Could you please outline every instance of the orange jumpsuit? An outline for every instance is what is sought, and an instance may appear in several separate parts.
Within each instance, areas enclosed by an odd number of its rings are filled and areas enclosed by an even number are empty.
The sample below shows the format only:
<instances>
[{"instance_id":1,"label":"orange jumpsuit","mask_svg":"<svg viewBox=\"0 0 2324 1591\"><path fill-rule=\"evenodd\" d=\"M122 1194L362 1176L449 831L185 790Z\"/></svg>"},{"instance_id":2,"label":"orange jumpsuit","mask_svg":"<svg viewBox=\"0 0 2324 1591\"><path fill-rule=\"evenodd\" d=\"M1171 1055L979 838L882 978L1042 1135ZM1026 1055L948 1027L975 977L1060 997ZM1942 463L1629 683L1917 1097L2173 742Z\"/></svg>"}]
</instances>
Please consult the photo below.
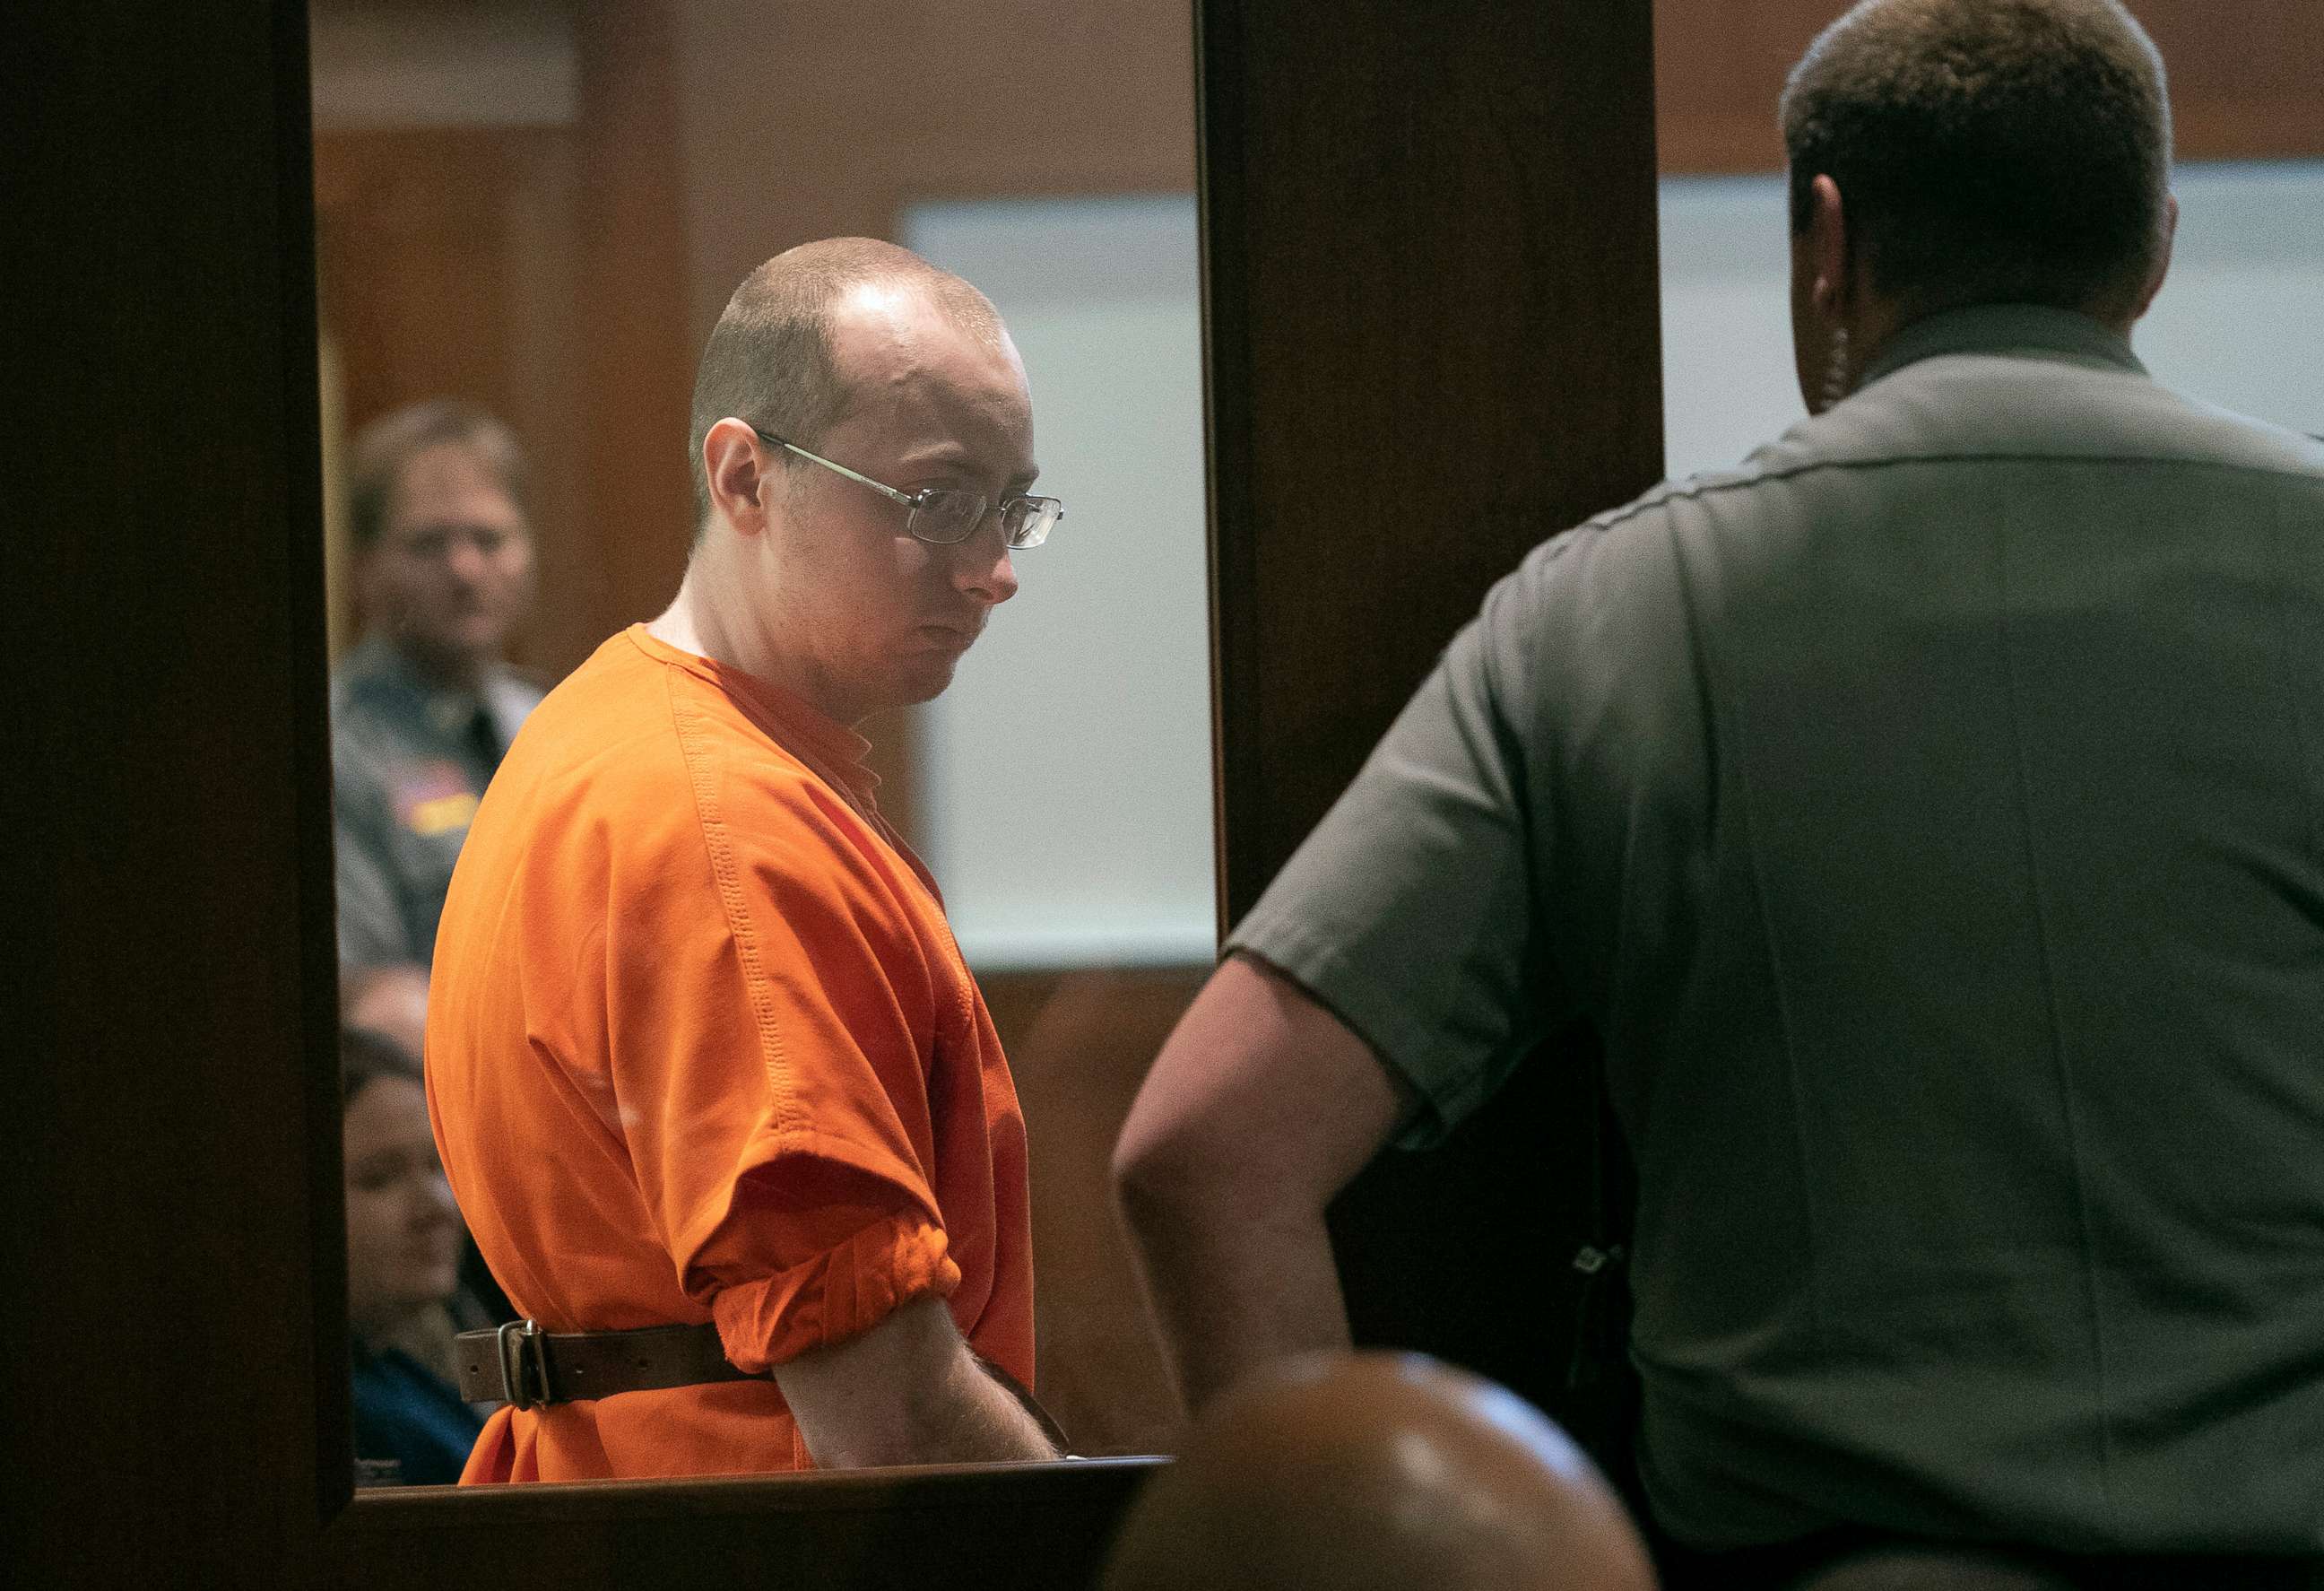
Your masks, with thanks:
<instances>
[{"instance_id":1,"label":"orange jumpsuit","mask_svg":"<svg viewBox=\"0 0 2324 1591\"><path fill-rule=\"evenodd\" d=\"M608 641L533 713L485 793L460 858L439 929L427 1038L429 1105L447 1174L484 1257L517 1307L549 1331L595 1331L714 1320L730 1360L754 1371L863 1332L905 1301L938 1294L973 1347L1029 1385L1033 1376L1033 1311L1024 1130L1011 1079L982 999L959 955L930 877L877 812L861 738L769 684L668 646L635 626ZM492 1416L462 1478L468 1483L792 1470L810 1462L777 1387L770 1379L636 1392Z\"/></svg>"}]
</instances>

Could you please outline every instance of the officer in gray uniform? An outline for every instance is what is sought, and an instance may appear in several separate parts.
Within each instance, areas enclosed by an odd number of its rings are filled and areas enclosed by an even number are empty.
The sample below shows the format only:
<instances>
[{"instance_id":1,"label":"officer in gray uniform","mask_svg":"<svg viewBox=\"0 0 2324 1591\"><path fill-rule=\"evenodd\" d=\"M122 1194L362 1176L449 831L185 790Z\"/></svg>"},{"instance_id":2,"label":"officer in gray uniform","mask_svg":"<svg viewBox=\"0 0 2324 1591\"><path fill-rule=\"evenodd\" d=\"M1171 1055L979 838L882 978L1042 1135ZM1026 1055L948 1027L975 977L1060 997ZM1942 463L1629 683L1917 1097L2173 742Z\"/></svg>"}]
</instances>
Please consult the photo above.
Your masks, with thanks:
<instances>
[{"instance_id":1,"label":"officer in gray uniform","mask_svg":"<svg viewBox=\"0 0 2324 1591\"><path fill-rule=\"evenodd\" d=\"M1642 1379L1641 1472L1665 1587L1791 1587L1864 1551L1933 1552L1968 1577L1993 1547L2072 1586L2306 1585L2324 1538L2324 447L2171 393L2132 354L2130 330L2163 282L2175 218L2161 60L2114 0L1865 0L1818 39L1786 88L1796 364L1812 416L1737 470L1671 484L1545 544L1493 590L1333 811L1268 890L1147 1078L1116 1156L1120 1186L1181 1383L1198 1403L1259 1364L1348 1339L1322 1215L1379 1146L1441 1141L1561 1023L1586 1019L1603 1040L1606 1087L1638 1168L1631 1354Z\"/></svg>"},{"instance_id":2,"label":"officer in gray uniform","mask_svg":"<svg viewBox=\"0 0 2324 1591\"><path fill-rule=\"evenodd\" d=\"M332 710L339 949L345 972L429 963L447 886L477 802L512 738L543 691L502 660L506 639L530 606L534 575L521 456L509 430L486 412L454 400L408 405L368 425L355 444L351 520L365 635L334 676Z\"/></svg>"}]
</instances>

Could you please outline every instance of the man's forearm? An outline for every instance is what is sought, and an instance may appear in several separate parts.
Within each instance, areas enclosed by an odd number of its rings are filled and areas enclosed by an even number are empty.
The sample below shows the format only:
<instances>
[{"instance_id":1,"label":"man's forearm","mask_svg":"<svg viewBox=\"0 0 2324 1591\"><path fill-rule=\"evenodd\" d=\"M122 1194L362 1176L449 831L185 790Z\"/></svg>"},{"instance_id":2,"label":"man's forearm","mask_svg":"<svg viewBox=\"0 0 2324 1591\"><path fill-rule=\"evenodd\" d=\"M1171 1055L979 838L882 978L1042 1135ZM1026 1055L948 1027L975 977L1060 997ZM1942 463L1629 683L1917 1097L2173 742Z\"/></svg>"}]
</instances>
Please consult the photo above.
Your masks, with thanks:
<instances>
[{"instance_id":1,"label":"man's forearm","mask_svg":"<svg viewBox=\"0 0 2324 1591\"><path fill-rule=\"evenodd\" d=\"M950 1320L940 1300L930 1298L904 1306L863 1337L777 1366L775 1373L812 1459L821 1468L851 1468L897 1465L1050 1459L1060 1456L1038 1420L1010 1390L988 1375Z\"/></svg>"},{"instance_id":2,"label":"man's forearm","mask_svg":"<svg viewBox=\"0 0 2324 1591\"><path fill-rule=\"evenodd\" d=\"M802 1435L817 1467L833 1469L932 1464L1044 1460L1057 1458L1061 1454L1014 1394L990 1377L964 1349L955 1363L907 1401L904 1420L891 1424L862 1425L827 1421L820 1430L802 1422Z\"/></svg>"},{"instance_id":3,"label":"man's forearm","mask_svg":"<svg viewBox=\"0 0 2324 1591\"><path fill-rule=\"evenodd\" d=\"M1277 1359L1306 1351L1348 1347L1351 1339L1344 1303L1321 1210L1282 1209L1263 1213L1239 1207L1228 1188L1153 1189L1129 1179L1122 1186L1121 1200L1156 1320L1183 1402L1197 1411L1242 1375Z\"/></svg>"},{"instance_id":4,"label":"man's forearm","mask_svg":"<svg viewBox=\"0 0 2324 1591\"><path fill-rule=\"evenodd\" d=\"M955 1359L932 1397L917 1413L918 1457L888 1459L891 1462L945 1463L1055 1459L1062 1456L1036 1415L1026 1408L1016 1392L989 1374L965 1349Z\"/></svg>"}]
</instances>

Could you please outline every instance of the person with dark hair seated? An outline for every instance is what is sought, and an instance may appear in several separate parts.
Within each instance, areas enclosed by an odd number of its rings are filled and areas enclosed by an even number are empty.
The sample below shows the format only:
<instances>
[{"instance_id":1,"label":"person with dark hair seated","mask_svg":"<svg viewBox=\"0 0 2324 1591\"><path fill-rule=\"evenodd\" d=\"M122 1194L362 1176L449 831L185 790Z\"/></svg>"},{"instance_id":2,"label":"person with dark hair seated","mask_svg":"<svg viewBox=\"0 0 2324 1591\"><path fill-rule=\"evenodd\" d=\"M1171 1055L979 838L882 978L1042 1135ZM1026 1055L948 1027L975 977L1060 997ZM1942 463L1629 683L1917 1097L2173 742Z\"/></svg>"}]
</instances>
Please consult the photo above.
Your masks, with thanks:
<instances>
[{"instance_id":1,"label":"person with dark hair seated","mask_svg":"<svg viewBox=\"0 0 2324 1591\"><path fill-rule=\"evenodd\" d=\"M392 1341L414 1317L446 1302L456 1286L462 1226L432 1140L420 1063L392 1041L377 1033L349 1030L340 1038L355 1451L359 1485L456 1483L483 1423L443 1377Z\"/></svg>"}]
</instances>

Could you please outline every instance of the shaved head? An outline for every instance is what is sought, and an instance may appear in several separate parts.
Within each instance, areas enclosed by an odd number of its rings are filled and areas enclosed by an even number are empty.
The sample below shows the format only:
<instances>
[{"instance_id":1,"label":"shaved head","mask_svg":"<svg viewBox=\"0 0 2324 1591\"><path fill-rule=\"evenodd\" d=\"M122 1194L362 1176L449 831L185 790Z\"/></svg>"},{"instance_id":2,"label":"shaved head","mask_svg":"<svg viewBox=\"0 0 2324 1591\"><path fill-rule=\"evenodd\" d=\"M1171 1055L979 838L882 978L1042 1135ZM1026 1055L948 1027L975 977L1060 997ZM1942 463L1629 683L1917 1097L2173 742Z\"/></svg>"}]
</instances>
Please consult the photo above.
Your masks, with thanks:
<instances>
[{"instance_id":1,"label":"shaved head","mask_svg":"<svg viewBox=\"0 0 2324 1591\"><path fill-rule=\"evenodd\" d=\"M1210 1407L1172 1466L1149 1484L1127 1518L1102 1591L1272 1591L1309 1586L1343 1591L1650 1591L1655 1583L1644 1549L1621 1505L1599 1473L1551 1421L1505 1388L1418 1355L1368 1355L1307 1357L1252 1379Z\"/></svg>"},{"instance_id":2,"label":"shaved head","mask_svg":"<svg viewBox=\"0 0 2324 1591\"><path fill-rule=\"evenodd\" d=\"M702 458L705 437L719 420L732 416L814 449L824 432L846 415L853 396L849 372L842 368L834 338L835 310L853 297L913 293L935 304L958 327L999 346L1006 335L991 303L973 285L895 245L871 238L844 237L801 245L764 262L737 287L705 347L693 396L688 442L698 531L711 504Z\"/></svg>"}]
</instances>

